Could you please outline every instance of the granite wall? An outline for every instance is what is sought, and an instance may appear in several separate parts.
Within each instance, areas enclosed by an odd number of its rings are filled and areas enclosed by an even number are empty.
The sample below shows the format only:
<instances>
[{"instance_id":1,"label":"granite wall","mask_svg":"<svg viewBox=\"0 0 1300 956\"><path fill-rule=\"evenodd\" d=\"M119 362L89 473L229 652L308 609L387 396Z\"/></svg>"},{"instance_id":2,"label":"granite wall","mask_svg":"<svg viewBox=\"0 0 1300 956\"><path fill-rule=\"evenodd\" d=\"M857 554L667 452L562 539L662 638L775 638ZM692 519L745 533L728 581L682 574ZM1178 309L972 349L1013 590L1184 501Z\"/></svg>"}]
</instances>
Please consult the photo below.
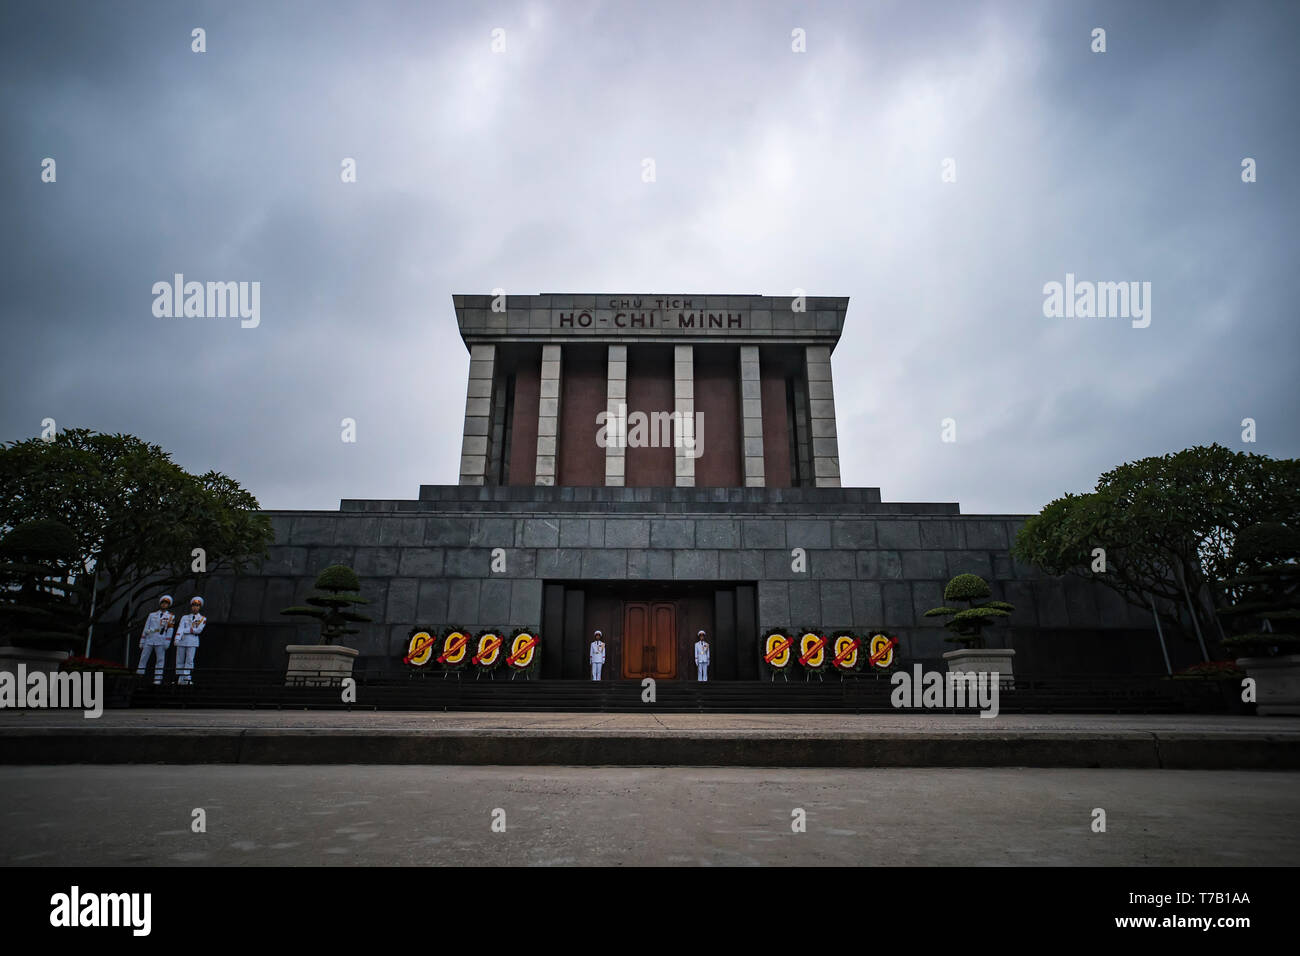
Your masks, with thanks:
<instances>
[{"instance_id":1,"label":"granite wall","mask_svg":"<svg viewBox=\"0 0 1300 956\"><path fill-rule=\"evenodd\" d=\"M1109 590L1076 578L1046 577L1012 561L1007 551L1024 516L962 516L954 504L882 503L876 489L544 488L425 486L413 501L345 501L340 512L270 511L275 533L270 559L256 574L211 576L203 590L211 623L202 651L207 666L282 666L284 644L315 640L315 627L279 616L281 608L302 602L318 570L332 563L348 564L358 572L375 621L348 643L362 651L361 667L398 667L411 626L541 627L544 581L728 581L757 583L758 621L762 627L819 624L826 629L884 627L900 635L903 658L935 661L949 648L940 622L920 615L941 602L944 583L954 574L970 571L989 580L995 597L1016 605L1011 626L991 629L989 645L1016 647L1019 673L1164 672L1150 615L1128 606ZM807 572L792 571L793 548L806 550ZM504 550L505 571L490 570L495 548Z\"/></svg>"}]
</instances>

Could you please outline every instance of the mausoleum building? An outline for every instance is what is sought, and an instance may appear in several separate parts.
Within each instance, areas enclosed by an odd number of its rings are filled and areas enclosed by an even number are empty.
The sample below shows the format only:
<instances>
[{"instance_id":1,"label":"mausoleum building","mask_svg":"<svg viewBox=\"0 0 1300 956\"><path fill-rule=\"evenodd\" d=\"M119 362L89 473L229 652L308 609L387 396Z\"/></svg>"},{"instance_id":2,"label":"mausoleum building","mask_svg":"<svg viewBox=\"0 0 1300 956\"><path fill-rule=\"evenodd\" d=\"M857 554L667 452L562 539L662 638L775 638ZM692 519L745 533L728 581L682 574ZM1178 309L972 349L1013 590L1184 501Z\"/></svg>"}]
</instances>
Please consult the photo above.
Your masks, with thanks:
<instances>
[{"instance_id":1,"label":"mausoleum building","mask_svg":"<svg viewBox=\"0 0 1300 956\"><path fill-rule=\"evenodd\" d=\"M760 678L759 631L777 627L897 634L901 660L938 664L948 632L922 612L941 603L944 583L956 573L972 572L989 580L995 597L1016 605L1009 625L989 631L989 645L1015 647L1017 674L1154 673L1164 669L1150 616L1084 579L1046 577L1012 562L1008 550L1024 515L962 515L958 503L884 502L878 488L842 486L837 426L833 358L848 313L848 298L739 295L456 295L453 309L470 359L457 486L424 485L412 500L343 500L337 512L275 511L271 559L257 573L213 578L207 591L214 639L203 644L210 665L282 665L284 645L313 640L309 628L279 616L280 609L300 602L320 568L339 562L357 570L374 619L350 643L362 652L357 667L400 669L412 629L537 630L541 636L540 678L582 678L592 630L602 629L608 648L606 679L693 679L692 648L697 630L705 629L713 646L713 678L723 680Z\"/></svg>"}]
</instances>

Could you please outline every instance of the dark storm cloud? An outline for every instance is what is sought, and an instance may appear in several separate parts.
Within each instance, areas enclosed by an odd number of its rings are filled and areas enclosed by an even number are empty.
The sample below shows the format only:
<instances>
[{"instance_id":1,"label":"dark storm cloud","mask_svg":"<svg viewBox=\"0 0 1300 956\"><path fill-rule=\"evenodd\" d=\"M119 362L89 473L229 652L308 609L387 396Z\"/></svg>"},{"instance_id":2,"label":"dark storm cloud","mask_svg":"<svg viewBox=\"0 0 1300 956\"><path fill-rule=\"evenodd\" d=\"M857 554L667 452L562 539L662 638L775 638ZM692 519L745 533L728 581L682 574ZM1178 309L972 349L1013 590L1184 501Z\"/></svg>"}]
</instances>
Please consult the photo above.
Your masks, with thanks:
<instances>
[{"instance_id":1,"label":"dark storm cloud","mask_svg":"<svg viewBox=\"0 0 1300 956\"><path fill-rule=\"evenodd\" d=\"M414 497L418 484L455 482L467 360L450 305L453 292L699 291L850 295L848 326L834 358L844 483L881 486L887 500L961 500L964 511L1028 512L1123 460L1216 440L1239 448L1241 418L1259 421L1259 452L1295 456L1299 444L1293 296L1297 68L1288 48L1298 20L1292 5L766 4L234 5L6 4L0 16L0 110L4 207L0 438L32 436L42 420L134 433L170 448L187 468L233 473L269 507L336 508L339 497ZM1082 279L1153 283L1152 325L1136 330L1124 319L1044 319L1042 285L1070 272ZM150 288L178 272L191 279L261 282L261 325L243 330L236 319L155 319ZM1259 160L1260 182L1240 182L1243 156ZM57 158L58 183L39 182L42 157ZM358 160L358 183L339 182L342 158ZM189 52L192 27L206 28L208 53ZM358 444L339 441L342 418L357 419ZM1089 32L1106 27L1108 52L1090 53ZM790 52L792 28L808 30L808 53ZM957 419L957 443L940 442L940 420ZM489 51L492 28L506 28L507 52ZM642 158L656 159L657 183L641 182ZM939 181L944 158L956 159L957 183Z\"/></svg>"}]
</instances>

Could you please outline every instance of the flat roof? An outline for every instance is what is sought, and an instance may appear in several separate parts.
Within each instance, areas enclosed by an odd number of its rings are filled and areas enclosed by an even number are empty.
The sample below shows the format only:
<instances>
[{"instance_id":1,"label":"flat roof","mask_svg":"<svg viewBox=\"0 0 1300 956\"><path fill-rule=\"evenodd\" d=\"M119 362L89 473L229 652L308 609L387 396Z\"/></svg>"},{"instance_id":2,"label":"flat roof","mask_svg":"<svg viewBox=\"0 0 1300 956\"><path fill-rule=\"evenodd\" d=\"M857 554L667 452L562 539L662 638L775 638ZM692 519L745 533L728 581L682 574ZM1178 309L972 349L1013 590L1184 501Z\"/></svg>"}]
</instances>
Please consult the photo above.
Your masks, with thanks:
<instances>
[{"instance_id":1,"label":"flat roof","mask_svg":"<svg viewBox=\"0 0 1300 956\"><path fill-rule=\"evenodd\" d=\"M834 348L842 333L849 297L691 294L650 294L610 293L594 294L547 293L531 295L454 294L453 301L460 333L466 344L497 342L603 342L626 345L649 340L677 343L820 344Z\"/></svg>"}]
</instances>

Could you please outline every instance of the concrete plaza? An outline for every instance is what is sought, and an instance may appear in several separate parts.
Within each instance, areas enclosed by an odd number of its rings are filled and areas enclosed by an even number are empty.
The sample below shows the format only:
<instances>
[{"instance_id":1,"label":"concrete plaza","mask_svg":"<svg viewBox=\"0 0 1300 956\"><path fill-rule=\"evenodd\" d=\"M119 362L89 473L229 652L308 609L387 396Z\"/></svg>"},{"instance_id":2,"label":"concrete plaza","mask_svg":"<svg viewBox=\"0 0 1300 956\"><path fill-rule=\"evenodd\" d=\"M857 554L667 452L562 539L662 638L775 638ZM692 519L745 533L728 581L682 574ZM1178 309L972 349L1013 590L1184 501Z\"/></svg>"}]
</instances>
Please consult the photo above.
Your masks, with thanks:
<instances>
[{"instance_id":1,"label":"concrete plaza","mask_svg":"<svg viewBox=\"0 0 1300 956\"><path fill-rule=\"evenodd\" d=\"M1262 771L946 769L837 769L371 766L74 766L0 768L0 788L7 798L0 814L0 860L16 865L788 865L1295 865L1300 863L1300 774ZM193 833L191 823L196 809L204 810L206 833ZM1106 832L1092 831L1095 809L1106 810ZM806 815L806 832L793 832L797 809ZM493 819L504 820L505 832L492 832Z\"/></svg>"}]
</instances>

